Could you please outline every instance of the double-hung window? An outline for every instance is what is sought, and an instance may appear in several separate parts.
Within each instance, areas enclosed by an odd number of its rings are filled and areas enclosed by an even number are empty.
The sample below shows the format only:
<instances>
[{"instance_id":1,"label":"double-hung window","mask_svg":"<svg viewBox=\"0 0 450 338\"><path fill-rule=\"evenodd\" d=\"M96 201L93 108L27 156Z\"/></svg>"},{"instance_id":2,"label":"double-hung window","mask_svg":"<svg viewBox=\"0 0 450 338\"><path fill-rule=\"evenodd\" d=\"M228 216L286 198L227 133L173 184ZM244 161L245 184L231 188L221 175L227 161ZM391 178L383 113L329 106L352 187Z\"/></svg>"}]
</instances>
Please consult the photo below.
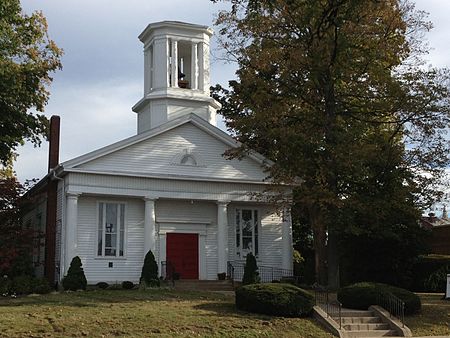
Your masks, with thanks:
<instances>
[{"instance_id":1,"label":"double-hung window","mask_svg":"<svg viewBox=\"0 0 450 338\"><path fill-rule=\"evenodd\" d=\"M236 209L236 226L235 230L236 238L236 252L237 258L244 259L249 252L256 256L258 255L258 211L253 209Z\"/></svg>"},{"instance_id":2,"label":"double-hung window","mask_svg":"<svg viewBox=\"0 0 450 338\"><path fill-rule=\"evenodd\" d=\"M108 257L124 257L125 223L125 204L119 203L100 202L98 209L99 210L98 217L98 235L97 256Z\"/></svg>"}]
</instances>

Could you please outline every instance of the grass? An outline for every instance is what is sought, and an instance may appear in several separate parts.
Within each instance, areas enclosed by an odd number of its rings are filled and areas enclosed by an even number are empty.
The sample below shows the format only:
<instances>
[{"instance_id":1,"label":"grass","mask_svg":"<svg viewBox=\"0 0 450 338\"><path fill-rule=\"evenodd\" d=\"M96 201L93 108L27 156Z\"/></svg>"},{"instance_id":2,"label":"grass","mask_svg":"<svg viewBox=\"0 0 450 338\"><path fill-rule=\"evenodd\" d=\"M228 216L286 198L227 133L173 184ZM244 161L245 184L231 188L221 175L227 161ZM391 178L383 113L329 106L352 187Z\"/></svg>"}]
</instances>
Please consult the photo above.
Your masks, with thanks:
<instances>
[{"instance_id":1,"label":"grass","mask_svg":"<svg viewBox=\"0 0 450 338\"><path fill-rule=\"evenodd\" d=\"M281 318L247 313L236 310L234 304L234 297L216 293L163 290L140 291L136 290L99 290L84 292L62 293L38 296L30 296L14 299L0 299L0 337L146 337L156 335L160 337L278 337L310 337L319 338L332 336L324 331L310 318Z\"/></svg>"},{"instance_id":2,"label":"grass","mask_svg":"<svg viewBox=\"0 0 450 338\"><path fill-rule=\"evenodd\" d=\"M420 314L406 318L406 324L411 330L414 336L429 336L433 335L450 336L450 301L442 300L443 294L419 294L422 302L422 310Z\"/></svg>"}]
</instances>

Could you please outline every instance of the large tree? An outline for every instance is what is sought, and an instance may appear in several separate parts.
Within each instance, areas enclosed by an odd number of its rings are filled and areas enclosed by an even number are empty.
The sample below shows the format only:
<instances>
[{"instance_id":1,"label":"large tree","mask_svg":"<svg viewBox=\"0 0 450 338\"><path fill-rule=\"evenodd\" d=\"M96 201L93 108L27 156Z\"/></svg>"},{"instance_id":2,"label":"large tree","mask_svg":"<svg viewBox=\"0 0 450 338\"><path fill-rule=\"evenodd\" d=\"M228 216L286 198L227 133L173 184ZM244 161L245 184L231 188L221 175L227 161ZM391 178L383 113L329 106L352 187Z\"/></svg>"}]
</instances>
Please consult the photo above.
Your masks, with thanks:
<instances>
[{"instance_id":1,"label":"large tree","mask_svg":"<svg viewBox=\"0 0 450 338\"><path fill-rule=\"evenodd\" d=\"M364 232L367 226L374 233L384 232L381 226L391 215L377 217L378 213L395 212L395 208L382 209L383 204L393 200L403 212L404 218L392 223L390 229L412 223L419 215L417 209L420 203L426 203L431 182L439 177L440 169L449 162L449 146L444 137L450 121L450 110L447 71L424 67L420 56L426 51L420 42L421 34L431 27L423 14L406 1L390 0L231 0L231 9L219 13L217 21L222 45L228 54L238 64L237 81L231 81L229 90L217 86L213 92L223 105L222 112L228 126L245 146L230 155L238 155L248 147L259 151L276 162L269 173L275 182L294 183L301 177L304 181L296 193L296 201L313 232L317 281L326 282L326 241L335 243L333 234L347 233L356 234ZM370 208L376 204L376 212Z\"/></svg>"},{"instance_id":2,"label":"large tree","mask_svg":"<svg viewBox=\"0 0 450 338\"><path fill-rule=\"evenodd\" d=\"M2 0L0 4L0 162L4 165L10 161L17 147L27 140L37 145L41 142L41 137L46 135L48 124L48 120L43 114L30 112L30 108L42 113L49 97L47 87L52 81L50 73L61 68L60 57L62 52L47 35L47 21L41 12L35 12L30 15L25 15L22 11L19 0Z\"/></svg>"}]
</instances>

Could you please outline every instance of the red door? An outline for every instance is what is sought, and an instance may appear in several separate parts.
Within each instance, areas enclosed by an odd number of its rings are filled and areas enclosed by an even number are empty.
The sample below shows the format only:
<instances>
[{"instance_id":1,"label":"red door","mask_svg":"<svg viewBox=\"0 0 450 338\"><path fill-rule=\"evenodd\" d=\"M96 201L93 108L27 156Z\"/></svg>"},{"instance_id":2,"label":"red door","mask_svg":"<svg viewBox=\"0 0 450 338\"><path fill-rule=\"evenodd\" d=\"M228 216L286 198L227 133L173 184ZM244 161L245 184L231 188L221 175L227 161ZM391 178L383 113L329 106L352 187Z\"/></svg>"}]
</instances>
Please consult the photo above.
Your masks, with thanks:
<instances>
[{"instance_id":1,"label":"red door","mask_svg":"<svg viewBox=\"0 0 450 338\"><path fill-rule=\"evenodd\" d=\"M198 234L168 233L167 232L166 247L166 260L171 263L174 267L175 272L179 273L181 279L198 279Z\"/></svg>"}]
</instances>

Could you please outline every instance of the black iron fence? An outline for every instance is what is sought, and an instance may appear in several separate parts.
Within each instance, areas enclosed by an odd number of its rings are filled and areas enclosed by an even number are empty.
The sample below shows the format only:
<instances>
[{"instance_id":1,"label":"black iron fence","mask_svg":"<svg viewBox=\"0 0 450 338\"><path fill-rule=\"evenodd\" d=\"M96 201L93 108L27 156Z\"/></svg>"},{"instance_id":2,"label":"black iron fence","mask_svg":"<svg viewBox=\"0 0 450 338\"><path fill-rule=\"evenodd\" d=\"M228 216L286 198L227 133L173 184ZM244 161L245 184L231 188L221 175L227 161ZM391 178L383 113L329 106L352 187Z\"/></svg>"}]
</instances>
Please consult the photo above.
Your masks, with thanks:
<instances>
[{"instance_id":1,"label":"black iron fence","mask_svg":"<svg viewBox=\"0 0 450 338\"><path fill-rule=\"evenodd\" d=\"M391 318L396 317L401 323L404 328L405 310L405 303L400 299L394 295L390 293L385 293L379 292L377 299L377 304L389 312Z\"/></svg>"},{"instance_id":2,"label":"black iron fence","mask_svg":"<svg viewBox=\"0 0 450 338\"><path fill-rule=\"evenodd\" d=\"M340 329L342 329L342 304L336 299L332 297L328 289L315 289L315 304L321 308L327 315L327 317L332 319L338 324Z\"/></svg>"},{"instance_id":3,"label":"black iron fence","mask_svg":"<svg viewBox=\"0 0 450 338\"><path fill-rule=\"evenodd\" d=\"M261 265L258 265L258 272L261 283L268 283L274 281L280 281L284 279L291 279L295 281L298 278L293 275L293 270ZM245 262L239 261L229 261L227 265L227 277L233 281L242 281L244 273Z\"/></svg>"}]
</instances>

